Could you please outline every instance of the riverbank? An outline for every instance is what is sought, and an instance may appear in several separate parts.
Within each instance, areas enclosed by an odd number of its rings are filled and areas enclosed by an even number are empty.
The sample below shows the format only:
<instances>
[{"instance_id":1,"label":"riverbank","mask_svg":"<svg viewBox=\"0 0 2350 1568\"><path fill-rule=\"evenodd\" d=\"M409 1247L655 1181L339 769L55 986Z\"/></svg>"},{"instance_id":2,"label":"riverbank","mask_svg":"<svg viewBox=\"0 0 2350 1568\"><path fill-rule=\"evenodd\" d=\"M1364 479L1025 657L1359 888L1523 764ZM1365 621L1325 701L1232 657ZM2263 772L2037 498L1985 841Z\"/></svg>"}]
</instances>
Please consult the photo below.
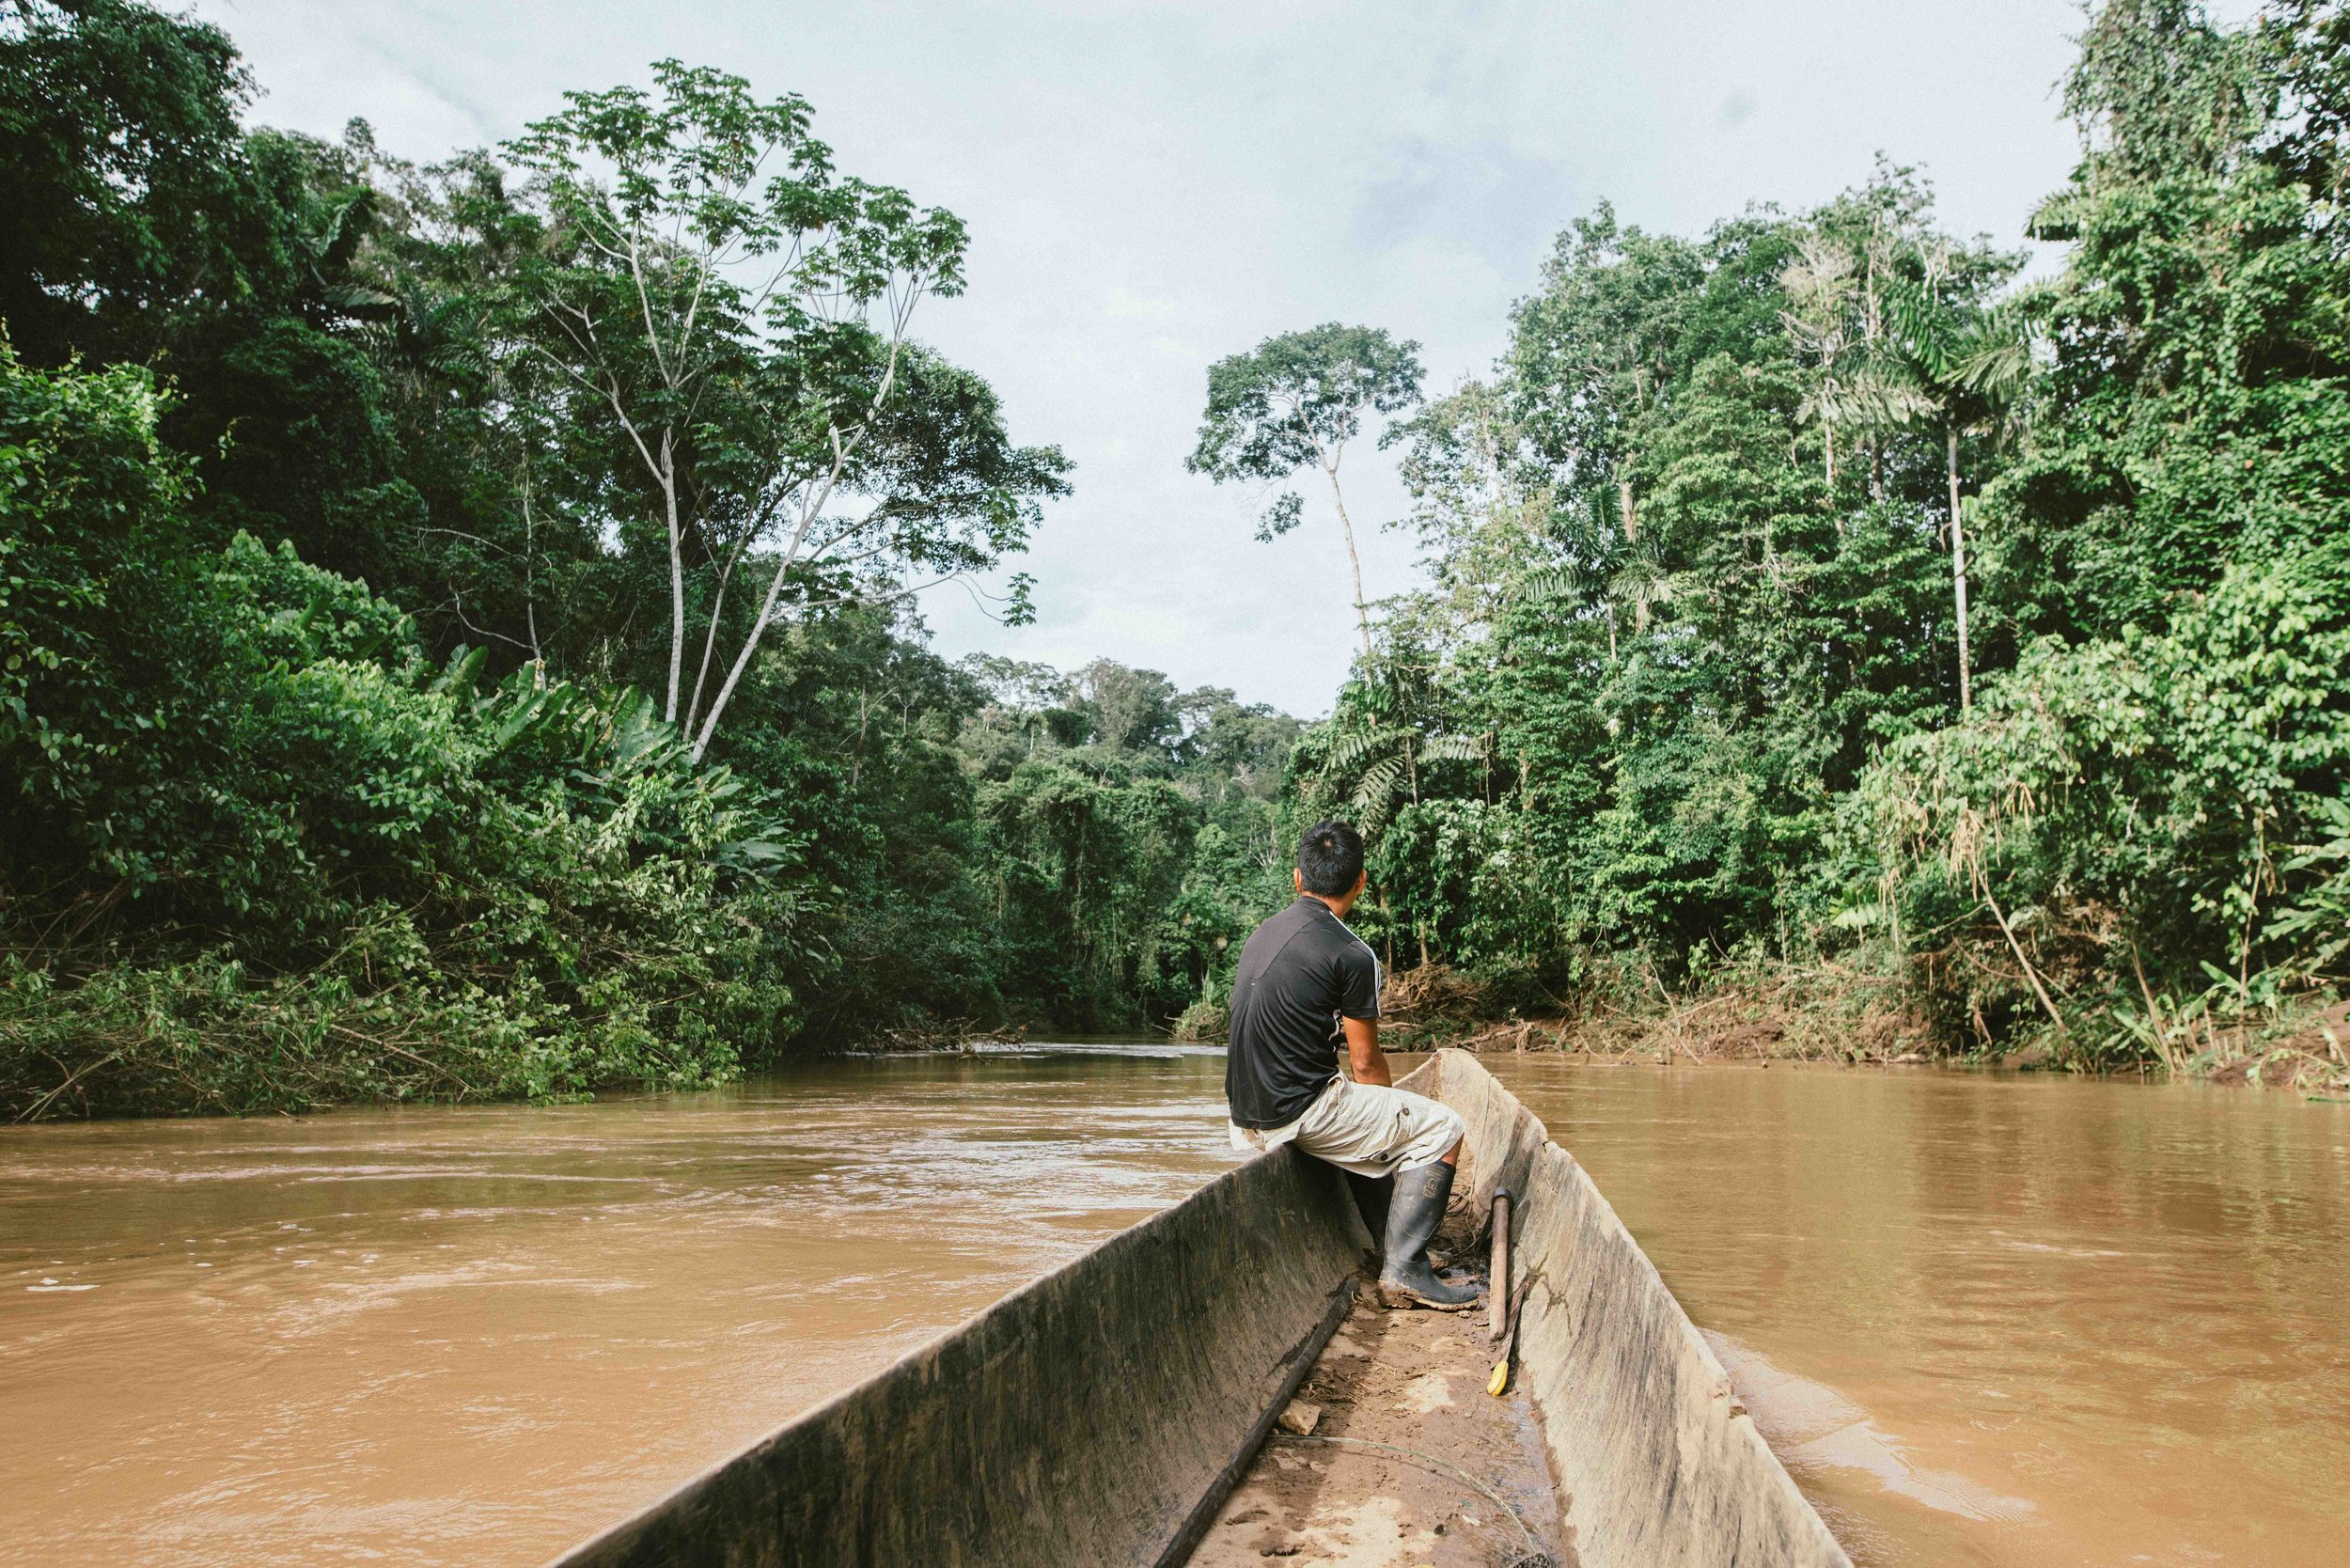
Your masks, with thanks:
<instances>
[{"instance_id":1,"label":"riverbank","mask_svg":"<svg viewBox=\"0 0 2350 1568\"><path fill-rule=\"evenodd\" d=\"M2326 992L2280 997L2268 1006L2232 1011L2201 1004L2126 1013L2086 1007L2063 1010L2064 1025L2028 1016L2004 1035L1994 1035L1978 1016L1978 1037L1959 1046L1900 980L1832 964L1747 966L1687 993L1673 993L1656 983L1593 994L1576 1009L1516 1005L1475 976L1436 964L1393 974L1382 994L1383 1043L1404 1052L1450 1046L1479 1052L1555 1052L1603 1059L1700 1062L1784 1060L1887 1065L1934 1062L2129 1076L2153 1075L2291 1090L2324 1098L2350 1097L2350 1004ZM1195 1031L1221 1019L1185 1014Z\"/></svg>"},{"instance_id":2,"label":"riverbank","mask_svg":"<svg viewBox=\"0 0 2350 1568\"><path fill-rule=\"evenodd\" d=\"M385 970L372 988L333 971L258 978L227 955L212 954L174 964L106 965L62 981L11 955L0 955L0 1122L204 1115L295 1114L338 1106L510 1101L568 1103L611 1089L705 1090L735 1081L784 1034L792 1001L789 988L650 965L560 997L528 972L469 976L462 984Z\"/></svg>"}]
</instances>

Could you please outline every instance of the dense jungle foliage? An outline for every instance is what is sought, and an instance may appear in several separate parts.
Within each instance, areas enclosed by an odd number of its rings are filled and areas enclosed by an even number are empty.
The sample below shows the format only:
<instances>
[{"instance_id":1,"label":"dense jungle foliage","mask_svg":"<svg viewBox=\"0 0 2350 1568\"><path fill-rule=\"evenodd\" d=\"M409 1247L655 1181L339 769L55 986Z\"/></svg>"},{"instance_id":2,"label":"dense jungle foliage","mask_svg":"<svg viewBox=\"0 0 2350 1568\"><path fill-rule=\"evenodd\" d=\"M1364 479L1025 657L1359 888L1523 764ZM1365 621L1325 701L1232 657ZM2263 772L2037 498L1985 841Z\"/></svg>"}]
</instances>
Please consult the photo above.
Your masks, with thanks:
<instances>
[{"instance_id":1,"label":"dense jungle foliage","mask_svg":"<svg viewBox=\"0 0 2350 1568\"><path fill-rule=\"evenodd\" d=\"M511 145L420 169L385 155L357 122L338 144L242 124L252 86L221 32L123 0L0 6L0 1104L9 1115L288 1107L368 1096L569 1095L606 1084L708 1084L795 1043L846 1042L965 1018L1103 1030L1149 1027L1190 1003L1277 865L1274 801L1294 724L1217 690L1179 693L1152 671L950 666L929 651L908 592L1016 553L1067 478L1058 451L1013 445L989 385L909 335L915 302L959 290L964 233L952 217L837 170L798 99L763 102L726 75L663 64L651 92L579 93Z\"/></svg>"},{"instance_id":2,"label":"dense jungle foliage","mask_svg":"<svg viewBox=\"0 0 2350 1568\"><path fill-rule=\"evenodd\" d=\"M1843 1039L1883 1023L1944 1051L2040 1047L2081 1066L2205 1065L2281 1041L2336 1061L2350 942L2350 7L2290 0L2234 28L2179 0L2109 0L2091 13L2065 98L2084 148L2076 174L2003 243L1943 233L1922 178L1893 163L1812 212L1754 208L1695 238L1643 232L1603 206L1562 232L1490 374L1426 398L1413 344L1331 322L1218 365L1195 469L1272 487L1319 466L1352 556L1339 463L1375 415L1407 480L1427 586L1357 609L1364 656L1317 725L1104 661L1074 672L930 651L911 594L1016 556L1070 475L1058 450L1014 444L991 387L913 336L916 305L961 290L964 231L952 216L838 169L804 102L667 62L650 90L576 93L512 143L421 168L382 150L360 122L335 143L243 124L252 86L220 31L123 0L0 0L0 1109L18 1117L710 1084L785 1049L987 1025L1209 1031L1240 938L1287 896L1288 840L1318 814L1354 816L1372 840L1372 889L1355 919L1395 969L1452 978L1487 1010L1589 1019L1735 993L1824 1009ZM1269 506L1266 536L1314 522L1320 480Z\"/></svg>"},{"instance_id":3,"label":"dense jungle foliage","mask_svg":"<svg viewBox=\"0 0 2350 1568\"><path fill-rule=\"evenodd\" d=\"M1756 208L1693 240L1640 231L1603 208L1562 233L1496 367L1387 431L1402 450L1434 587L1389 603L1372 656L1297 756L1302 808L1351 810L1378 831L1370 926L1404 960L1442 959L1546 1011L1828 975L1844 1001L1897 1009L1945 1049L2039 1047L2081 1064L2208 1060L2288 1034L2339 1064L2349 1043L2318 1014L2350 965L2350 257L2342 199L2350 169L2350 10L2301 0L2231 30L2180 0L2110 0L2092 13L2064 100L2082 134L2082 161L2023 231L2064 249L2034 276L2021 250L1940 232L1922 180L1888 164L1849 195L1800 215Z\"/></svg>"}]
</instances>

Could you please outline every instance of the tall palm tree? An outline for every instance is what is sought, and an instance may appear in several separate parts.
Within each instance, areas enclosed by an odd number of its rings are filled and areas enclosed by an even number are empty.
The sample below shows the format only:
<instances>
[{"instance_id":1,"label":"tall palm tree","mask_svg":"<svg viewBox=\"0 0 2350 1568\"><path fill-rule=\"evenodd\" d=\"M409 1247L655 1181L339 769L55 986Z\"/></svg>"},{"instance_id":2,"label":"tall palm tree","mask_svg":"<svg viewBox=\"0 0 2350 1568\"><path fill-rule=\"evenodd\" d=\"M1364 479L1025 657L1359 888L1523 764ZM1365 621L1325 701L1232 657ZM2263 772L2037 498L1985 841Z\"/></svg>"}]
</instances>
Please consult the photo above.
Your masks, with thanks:
<instances>
[{"instance_id":1,"label":"tall palm tree","mask_svg":"<svg viewBox=\"0 0 2350 1568\"><path fill-rule=\"evenodd\" d=\"M1959 446L1962 434L1982 431L2004 434L2035 369L2021 300L1984 309L1942 299L1932 269L1924 286L1899 280L1885 290L1891 353L1856 381L1842 402L1847 415L1876 426L1930 430L1942 437L1945 456L1961 713L1971 710L1968 582Z\"/></svg>"}]
</instances>

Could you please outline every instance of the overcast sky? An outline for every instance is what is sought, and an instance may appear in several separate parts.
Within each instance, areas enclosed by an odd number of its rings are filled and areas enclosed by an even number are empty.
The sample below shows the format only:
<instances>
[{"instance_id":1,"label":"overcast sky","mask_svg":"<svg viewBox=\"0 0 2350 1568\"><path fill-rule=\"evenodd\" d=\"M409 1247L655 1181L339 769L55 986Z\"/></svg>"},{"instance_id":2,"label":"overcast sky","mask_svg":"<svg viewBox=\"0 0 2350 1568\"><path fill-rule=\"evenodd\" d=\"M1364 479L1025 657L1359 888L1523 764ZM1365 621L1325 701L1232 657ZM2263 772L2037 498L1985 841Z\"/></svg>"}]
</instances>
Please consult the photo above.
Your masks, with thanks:
<instances>
[{"instance_id":1,"label":"overcast sky","mask_svg":"<svg viewBox=\"0 0 2350 1568\"><path fill-rule=\"evenodd\" d=\"M1866 178L1876 152L1921 166L1937 189L1945 226L2018 244L2023 217L2068 173L2076 149L2056 92L2082 17L2069 0L1625 0L1544 4L1068 3L690 0L202 0L196 8L234 35L265 89L257 118L326 135L365 116L388 149L421 161L507 137L556 105L563 88L647 82L649 62L667 55L740 72L762 91L804 93L841 167L960 213L973 235L968 292L923 306L916 331L998 387L1019 441L1059 444L1074 462L1075 495L1054 506L1025 568L1040 578L1038 624L1006 631L949 585L922 605L943 653L982 649L1071 666L1104 654L1310 715L1325 713L1355 640L1342 545L1325 494L1308 490L1307 526L1270 545L1253 540L1260 496L1186 474L1210 362L1277 332L1340 319L1418 338L1435 391L1490 365L1556 231L1605 197L1638 225L1691 233L1755 200L1804 208ZM1403 505L1387 456L1365 445L1345 472L1373 597L1412 582L1414 547L1372 529Z\"/></svg>"}]
</instances>

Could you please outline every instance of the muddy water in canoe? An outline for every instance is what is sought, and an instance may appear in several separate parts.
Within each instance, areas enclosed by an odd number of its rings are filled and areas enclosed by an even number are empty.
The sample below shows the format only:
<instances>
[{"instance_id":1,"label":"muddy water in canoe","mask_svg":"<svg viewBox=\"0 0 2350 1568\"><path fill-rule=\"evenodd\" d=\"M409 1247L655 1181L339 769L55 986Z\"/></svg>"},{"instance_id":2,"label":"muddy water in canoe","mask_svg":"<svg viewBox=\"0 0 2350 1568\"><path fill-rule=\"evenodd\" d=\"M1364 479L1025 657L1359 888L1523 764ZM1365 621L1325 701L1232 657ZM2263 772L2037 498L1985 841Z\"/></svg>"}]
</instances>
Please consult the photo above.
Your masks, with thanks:
<instances>
[{"instance_id":1,"label":"muddy water in canoe","mask_svg":"<svg viewBox=\"0 0 2350 1568\"><path fill-rule=\"evenodd\" d=\"M2317 1568L2350 1559L2350 1107L2240 1090L1919 1071L1590 1066L1551 1057L1482 1058L1581 1160L1716 1350L1764 1434L1863 1568L1916 1564L2225 1564Z\"/></svg>"}]
</instances>

